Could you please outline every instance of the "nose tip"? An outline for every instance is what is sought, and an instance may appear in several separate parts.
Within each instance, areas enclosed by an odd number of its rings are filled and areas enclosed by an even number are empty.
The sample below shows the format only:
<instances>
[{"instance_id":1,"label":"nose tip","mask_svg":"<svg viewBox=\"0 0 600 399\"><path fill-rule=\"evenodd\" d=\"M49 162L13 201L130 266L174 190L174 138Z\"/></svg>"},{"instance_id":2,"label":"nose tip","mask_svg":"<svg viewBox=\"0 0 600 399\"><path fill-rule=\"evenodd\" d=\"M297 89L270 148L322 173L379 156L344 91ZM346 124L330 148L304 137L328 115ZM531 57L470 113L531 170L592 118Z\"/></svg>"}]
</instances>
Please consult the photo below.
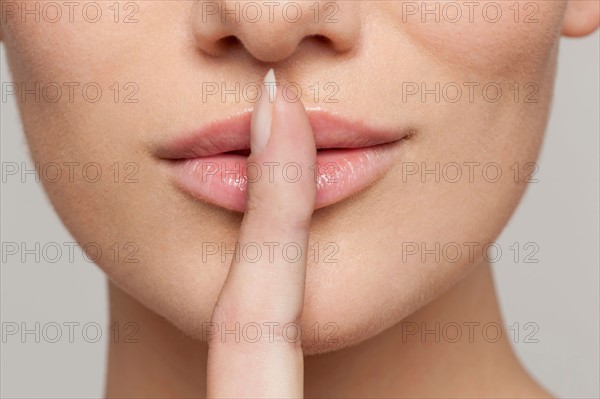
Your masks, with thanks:
<instances>
[{"instance_id":1,"label":"nose tip","mask_svg":"<svg viewBox=\"0 0 600 399\"><path fill-rule=\"evenodd\" d=\"M348 51L355 45L359 38L361 27L359 15L355 10L357 1L344 2L344 7L334 1L320 2L265 2L262 6L255 2L224 1L219 3L200 2L196 8L194 19L194 33L200 49L210 55L220 57L226 56L232 49L242 46L252 57L261 62L272 63L280 62L292 56L302 43L309 42L328 48L336 52ZM251 8L245 9L251 4Z\"/></svg>"},{"instance_id":2,"label":"nose tip","mask_svg":"<svg viewBox=\"0 0 600 399\"><path fill-rule=\"evenodd\" d=\"M233 41L239 41L251 56L259 61L267 63L275 63L283 61L291 57L298 49L302 43L308 43L328 48L337 52L343 52L349 50L353 45L352 40L341 40L341 38L332 39L332 35L325 35L321 33L290 34L289 30L274 26L272 29L265 29L261 35L254 32L243 32L237 39L231 38L229 44ZM222 46L221 54L226 53L227 49Z\"/></svg>"}]
</instances>

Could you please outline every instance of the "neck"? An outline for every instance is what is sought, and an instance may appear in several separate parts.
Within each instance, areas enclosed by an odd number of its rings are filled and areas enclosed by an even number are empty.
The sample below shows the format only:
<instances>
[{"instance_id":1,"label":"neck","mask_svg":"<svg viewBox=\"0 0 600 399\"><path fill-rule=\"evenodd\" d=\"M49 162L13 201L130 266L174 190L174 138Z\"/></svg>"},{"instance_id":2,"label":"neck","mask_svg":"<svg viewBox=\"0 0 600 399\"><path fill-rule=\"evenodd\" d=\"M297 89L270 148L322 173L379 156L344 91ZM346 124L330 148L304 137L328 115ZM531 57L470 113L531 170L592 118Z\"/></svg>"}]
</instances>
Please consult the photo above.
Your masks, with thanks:
<instances>
[{"instance_id":1,"label":"neck","mask_svg":"<svg viewBox=\"0 0 600 399\"><path fill-rule=\"evenodd\" d=\"M513 353L509 340L511 336L504 330L489 265L484 265L477 268L461 282L429 304L391 328L359 345L331 353L305 358L305 396L312 397L549 397L527 374ZM110 283L109 287L111 331L119 333L110 339L106 397L175 397L179 398L206 397L206 375L207 345L186 336L170 323L146 308Z\"/></svg>"}]
</instances>

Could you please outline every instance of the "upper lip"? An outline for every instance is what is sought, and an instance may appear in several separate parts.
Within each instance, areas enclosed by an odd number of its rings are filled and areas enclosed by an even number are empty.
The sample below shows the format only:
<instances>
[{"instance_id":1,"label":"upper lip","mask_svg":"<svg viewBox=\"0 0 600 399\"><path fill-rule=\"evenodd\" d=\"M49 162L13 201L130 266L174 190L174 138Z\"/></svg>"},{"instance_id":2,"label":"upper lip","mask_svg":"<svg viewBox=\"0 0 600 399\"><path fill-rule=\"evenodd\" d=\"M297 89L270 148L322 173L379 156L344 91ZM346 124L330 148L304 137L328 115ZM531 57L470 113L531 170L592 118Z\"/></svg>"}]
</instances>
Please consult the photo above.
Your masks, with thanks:
<instances>
[{"instance_id":1,"label":"upper lip","mask_svg":"<svg viewBox=\"0 0 600 399\"><path fill-rule=\"evenodd\" d=\"M250 146L250 137L251 111L210 123L199 129L170 139L158 146L155 153L157 157L172 160L201 158L229 152L249 150ZM369 147L401 140L412 134L412 129L382 129L372 127L362 122L349 120L325 111L308 111L308 116L313 132L317 149L332 149Z\"/></svg>"}]
</instances>

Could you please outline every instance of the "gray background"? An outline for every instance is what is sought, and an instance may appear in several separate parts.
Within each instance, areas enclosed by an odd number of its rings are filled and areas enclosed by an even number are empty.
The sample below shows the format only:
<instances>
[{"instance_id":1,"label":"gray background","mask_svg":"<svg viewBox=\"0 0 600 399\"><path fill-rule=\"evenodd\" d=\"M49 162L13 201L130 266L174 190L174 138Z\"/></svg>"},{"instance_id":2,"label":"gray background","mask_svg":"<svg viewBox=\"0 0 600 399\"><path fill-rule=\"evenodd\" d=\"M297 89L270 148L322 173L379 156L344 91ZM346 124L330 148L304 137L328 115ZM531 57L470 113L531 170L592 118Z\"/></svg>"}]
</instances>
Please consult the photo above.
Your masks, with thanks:
<instances>
[{"instance_id":1,"label":"gray background","mask_svg":"<svg viewBox=\"0 0 600 399\"><path fill-rule=\"evenodd\" d=\"M536 378L556 395L563 397L599 397L599 180L599 47L599 36L597 32L586 39L563 39L552 115L537 174L540 183L530 185L524 200L498 242L505 252L500 261L493 265L506 324L520 332L518 339L511 337L518 355ZM42 334L38 344L34 334L27 335L23 344L20 334L5 337L2 343L1 370L1 397L102 397L105 368L105 349L110 332L104 325L107 319L106 286L104 276L93 264L86 262L78 251L73 261L53 264L43 260L38 263L30 255L26 264L12 258L1 265L1 319L5 329L11 323L24 323L31 329L37 321L46 329L46 339ZM74 242L53 211L40 186L30 175L25 184L13 178L1 185L1 241L34 244L59 243L65 254L69 242ZM7 162L29 162L15 101L0 103L1 160L5 166ZM529 242L537 243L540 251L534 256L540 263L526 263L524 245ZM11 82L3 50L1 46L1 82ZM520 258L515 261L507 250L516 241L521 249ZM50 343L56 332L49 323L58 323L62 329L62 336L57 343ZM68 329L63 323L81 323L74 327L73 342L69 342ZM95 322L102 326L101 338L95 343ZM82 330L86 323L90 323L85 335ZM539 342L524 342L527 337Z\"/></svg>"}]
</instances>

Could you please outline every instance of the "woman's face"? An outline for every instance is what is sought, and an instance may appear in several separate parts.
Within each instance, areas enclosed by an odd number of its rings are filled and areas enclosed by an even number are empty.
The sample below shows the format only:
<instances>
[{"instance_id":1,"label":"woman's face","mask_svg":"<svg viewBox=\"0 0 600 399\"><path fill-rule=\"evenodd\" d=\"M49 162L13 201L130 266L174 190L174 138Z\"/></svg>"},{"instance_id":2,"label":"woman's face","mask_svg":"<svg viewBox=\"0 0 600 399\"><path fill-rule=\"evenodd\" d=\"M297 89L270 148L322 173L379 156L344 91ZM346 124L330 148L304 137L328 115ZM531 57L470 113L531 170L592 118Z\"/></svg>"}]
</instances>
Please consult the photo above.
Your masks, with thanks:
<instances>
[{"instance_id":1,"label":"woman's face","mask_svg":"<svg viewBox=\"0 0 600 399\"><path fill-rule=\"evenodd\" d=\"M2 38L7 50L14 81L2 94L17 97L33 159L39 166L43 183L55 208L69 230L117 286L189 334L202 339L214 305L228 271L243 214L187 192L176 181L170 162L159 157L166 144L216 122L249 112L256 101L256 84L272 66L292 101L297 93L310 114L332 114L356 127L356 134L366 125L391 132L410 131L410 136L392 148L392 161L371 185L315 211L313 218L303 321L305 354L326 351L362 341L406 317L458 281L468 270L484 261L485 249L500 233L536 171L535 163L545 127L552 91L558 40L566 7L564 1L478 2L416 2L384 1L272 2L268 3L184 1L99 2L92 6L40 1L26 13L21 2L2 1ZM314 339L315 322L320 327L321 339ZM322 339L329 332L335 341ZM249 248L246 257L257 255Z\"/></svg>"}]
</instances>

